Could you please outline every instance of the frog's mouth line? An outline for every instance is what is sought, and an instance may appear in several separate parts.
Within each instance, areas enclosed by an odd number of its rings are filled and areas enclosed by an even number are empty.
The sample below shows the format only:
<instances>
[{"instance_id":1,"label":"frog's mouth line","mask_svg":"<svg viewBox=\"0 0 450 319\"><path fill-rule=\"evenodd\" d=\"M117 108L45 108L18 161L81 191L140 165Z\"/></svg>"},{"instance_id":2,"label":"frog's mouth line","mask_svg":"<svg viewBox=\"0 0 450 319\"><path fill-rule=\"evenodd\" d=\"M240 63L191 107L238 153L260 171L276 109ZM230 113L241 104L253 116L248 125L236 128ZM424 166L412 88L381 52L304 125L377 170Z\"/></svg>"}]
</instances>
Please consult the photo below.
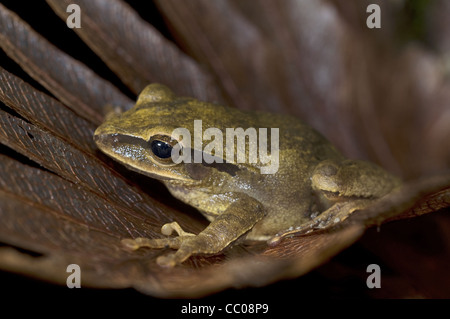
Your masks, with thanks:
<instances>
[{"instance_id":1,"label":"frog's mouth line","mask_svg":"<svg viewBox=\"0 0 450 319\"><path fill-rule=\"evenodd\" d=\"M158 170L158 173L147 170L140 168L121 159L122 158L115 157L116 161L123 165L130 170L154 179L159 180L163 182L169 182L173 184L178 183L185 185L190 184L196 184L197 181L180 176L176 175L175 177L173 173L167 173L164 169ZM104 153L110 156L116 153L112 151ZM154 167L155 164L153 162L149 161L151 163L151 167Z\"/></svg>"}]
</instances>

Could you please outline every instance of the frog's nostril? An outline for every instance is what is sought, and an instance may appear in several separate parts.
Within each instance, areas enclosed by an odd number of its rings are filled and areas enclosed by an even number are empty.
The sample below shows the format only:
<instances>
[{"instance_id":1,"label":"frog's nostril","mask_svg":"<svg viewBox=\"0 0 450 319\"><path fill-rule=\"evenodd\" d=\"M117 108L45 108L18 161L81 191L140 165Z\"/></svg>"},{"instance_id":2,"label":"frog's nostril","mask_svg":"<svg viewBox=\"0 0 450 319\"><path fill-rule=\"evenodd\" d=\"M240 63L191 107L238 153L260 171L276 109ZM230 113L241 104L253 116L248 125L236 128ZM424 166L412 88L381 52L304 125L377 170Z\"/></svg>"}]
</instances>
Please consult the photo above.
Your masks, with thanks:
<instances>
[{"instance_id":1,"label":"frog's nostril","mask_svg":"<svg viewBox=\"0 0 450 319\"><path fill-rule=\"evenodd\" d=\"M101 134L95 134L93 137L94 141L97 145L101 144L101 143L103 140L103 138Z\"/></svg>"}]
</instances>

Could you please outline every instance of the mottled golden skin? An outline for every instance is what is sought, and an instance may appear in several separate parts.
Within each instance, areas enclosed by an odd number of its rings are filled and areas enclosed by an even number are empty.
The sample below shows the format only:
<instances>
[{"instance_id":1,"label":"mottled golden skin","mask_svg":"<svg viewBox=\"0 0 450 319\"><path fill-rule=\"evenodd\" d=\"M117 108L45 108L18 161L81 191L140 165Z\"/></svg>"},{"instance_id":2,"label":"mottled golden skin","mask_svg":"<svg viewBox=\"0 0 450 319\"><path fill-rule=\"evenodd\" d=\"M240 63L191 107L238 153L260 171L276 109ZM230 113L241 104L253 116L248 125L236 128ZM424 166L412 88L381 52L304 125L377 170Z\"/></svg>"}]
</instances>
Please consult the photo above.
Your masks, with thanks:
<instances>
[{"instance_id":1,"label":"mottled golden skin","mask_svg":"<svg viewBox=\"0 0 450 319\"><path fill-rule=\"evenodd\" d=\"M119 115L110 116L96 131L94 138L100 150L133 170L162 181L174 196L198 209L212 223L198 235L185 233L176 222L164 225L161 232L168 235L174 230L178 233L178 237L159 239L125 239L124 244L135 249L145 246L155 248L171 247L179 250L174 254L160 257L157 263L167 266L173 266L184 261L193 254L210 254L219 252L239 237L255 240L269 240L276 235L299 229L323 228L343 220L352 212L366 206L370 201L386 194L399 184L398 180L380 168L368 162L347 160L326 140L318 133L295 118L274 114L248 112L183 97L178 97L166 87L158 84L151 84L142 91L134 108ZM153 153L148 141L155 137L170 136L175 128L183 127L193 132L193 120L202 120L203 130L214 127L225 132L226 128L279 128L279 168L275 174L261 174L261 163L232 163L209 165L198 163L173 165L162 161ZM196 151L202 151L209 141L204 141L202 147Z\"/></svg>"}]
</instances>

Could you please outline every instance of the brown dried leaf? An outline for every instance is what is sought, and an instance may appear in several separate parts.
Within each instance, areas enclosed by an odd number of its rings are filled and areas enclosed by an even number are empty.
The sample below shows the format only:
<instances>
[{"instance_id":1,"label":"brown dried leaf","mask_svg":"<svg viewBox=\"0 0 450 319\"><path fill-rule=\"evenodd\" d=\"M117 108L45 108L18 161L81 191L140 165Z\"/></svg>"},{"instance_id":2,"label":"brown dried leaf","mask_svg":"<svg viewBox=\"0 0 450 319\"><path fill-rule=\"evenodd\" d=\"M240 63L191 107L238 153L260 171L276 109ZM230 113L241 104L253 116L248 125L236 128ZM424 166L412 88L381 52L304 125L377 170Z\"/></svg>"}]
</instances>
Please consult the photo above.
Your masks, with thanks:
<instances>
[{"instance_id":1,"label":"brown dried leaf","mask_svg":"<svg viewBox=\"0 0 450 319\"><path fill-rule=\"evenodd\" d=\"M91 153L95 153L96 147L92 138L95 126L86 120L77 116L58 101L35 90L29 85L0 67L0 100L34 124L53 133L61 138L66 139L72 144L76 145L86 151Z\"/></svg>"},{"instance_id":2,"label":"brown dried leaf","mask_svg":"<svg viewBox=\"0 0 450 319\"><path fill-rule=\"evenodd\" d=\"M346 147L350 150L357 148L351 144L354 140L350 134L351 123L347 113L341 111L347 109L345 104L349 89L347 81L346 67L348 50L344 49L352 38L347 35L350 31L340 24L339 17L333 14L332 9L322 1L307 2L291 1L267 1L258 6L256 11L253 1L205 1L197 0L185 2L171 0L157 2L184 45L200 62L208 64L210 68L220 80L233 105L240 108L266 110L289 113L298 116L329 137L339 136L339 146ZM337 125L328 125L331 120Z\"/></svg>"},{"instance_id":3,"label":"brown dried leaf","mask_svg":"<svg viewBox=\"0 0 450 319\"><path fill-rule=\"evenodd\" d=\"M141 215L103 198L96 194L78 186L51 173L24 165L12 159L2 155L0 172L1 180L0 186L4 195L11 198L4 201L10 203L14 201L36 206L29 209L18 211L8 210L2 211L2 241L7 241L15 245L29 241L35 241L35 251L39 253L51 254L60 247L65 247L74 252L88 252L93 255L101 253L105 255L109 254L106 250L100 251L101 246L95 241L89 240L85 237L94 236L100 232L116 241L123 236L153 236L152 229L155 223L149 216ZM92 232L89 236L77 236L82 230L87 233ZM33 223L27 223L27 221L32 219ZM115 254L112 249L109 255ZM48 223L57 223L53 225Z\"/></svg>"},{"instance_id":4,"label":"brown dried leaf","mask_svg":"<svg viewBox=\"0 0 450 319\"><path fill-rule=\"evenodd\" d=\"M42 278L63 284L67 276L65 270L68 264L75 262L83 269L83 282L84 286L121 287L133 286L142 291L161 296L199 295L232 286L261 285L288 276L295 276L305 272L316 266L344 247L352 243L362 232L362 228L357 226L350 227L334 233L313 235L283 242L277 249L271 248L256 256L249 250L236 247L225 252L225 258L195 258L187 265L172 269L162 269L153 262L159 251L148 251L130 252L120 245L119 238L130 236L154 236L154 224L138 212L131 212L75 185L52 174L26 166L2 155L0 174L0 213L3 222L0 226L0 241L27 248L44 255L30 260L29 256L9 250L0 250L0 254L3 268L28 273L36 273ZM301 253L302 258L296 258L294 263L287 258L294 258ZM50 268L40 273L43 267ZM279 254L287 251L291 254Z\"/></svg>"},{"instance_id":5,"label":"brown dried leaf","mask_svg":"<svg viewBox=\"0 0 450 319\"><path fill-rule=\"evenodd\" d=\"M133 103L117 89L109 83L102 79L84 65L58 49L34 31L16 15L0 4L0 44L2 49L13 59L31 76L75 112L96 124L101 123L104 115L104 107L108 104L120 106L124 109L131 107Z\"/></svg>"},{"instance_id":6,"label":"brown dried leaf","mask_svg":"<svg viewBox=\"0 0 450 319\"><path fill-rule=\"evenodd\" d=\"M108 0L90 1L79 0L75 2L81 7L83 18L83 28L75 29L77 33L133 91L137 94L147 85L152 82L163 83L170 86L176 92L181 95L194 96L201 100L218 101L222 100L220 92L215 85L212 77L189 57L180 52L174 45L165 39L151 26L144 22L125 2ZM74 1L66 0L62 1L47 0L48 3L63 20L67 19L66 7Z\"/></svg>"},{"instance_id":7,"label":"brown dried leaf","mask_svg":"<svg viewBox=\"0 0 450 319\"><path fill-rule=\"evenodd\" d=\"M281 110L300 115L331 138L349 155L370 158L405 176L422 176L364 210L356 213L333 229L285 239L272 248L262 243L237 244L217 256L197 256L172 269L164 269L156 265L155 258L168 251L145 250L130 253L120 245L120 238L137 235L160 237L159 228L163 223L176 220L189 231L198 232L204 227L205 221L187 213L165 193L144 186L149 180L132 182L118 172L121 168L95 153L92 140L86 141L95 127L56 101L31 88L7 72L0 71L0 99L26 120L2 111L0 115L0 142L43 166L46 170L28 166L6 156L0 156L0 216L5 222L0 227L0 242L41 254L33 257L7 247L0 249L0 268L65 284L67 264L78 263L83 270L83 285L94 287L131 287L156 296L200 296L230 287L261 286L280 279L302 275L323 263L358 239L366 228L389 220L413 217L450 206L449 140L448 109L449 86L439 69L437 60L422 49L402 49L398 53L385 43L377 50L378 41L370 34L362 34L351 14L331 2L261 2L257 8L251 2L223 1L158 2L184 45L211 73L179 51L121 1L74 1L81 5L85 24L77 32L136 93L151 80L166 83L180 93L208 100L223 100L218 92L224 91L232 105L244 108ZM21 40L15 45L8 28L1 29L1 38L7 39L9 54L18 61L33 59L33 50L17 49L36 41L39 50L53 52L43 59L62 57L47 42L35 40L37 35L1 6L0 13L34 40ZM50 76L52 67L43 67L44 81L53 81L63 74L81 74L78 81L89 83L95 77L82 71L85 67L69 59L56 68L59 75ZM83 103L99 110L99 103L114 104L114 89L107 84L102 90L91 90ZM54 91L63 92L64 98L51 91L64 103L82 95L81 85L73 92L62 91L75 84L62 82ZM65 19L67 2L48 0L52 7ZM428 82L422 78L421 70L426 70ZM32 62L33 68L48 61ZM171 202L170 208L159 201ZM214 76L220 82L213 85Z\"/></svg>"},{"instance_id":8,"label":"brown dried leaf","mask_svg":"<svg viewBox=\"0 0 450 319\"><path fill-rule=\"evenodd\" d=\"M83 151L61 139L5 112L0 110L0 142L33 160L47 169L74 183L79 185L103 197L108 198L108 201L117 203L124 207L148 216L156 216L157 220L152 221L156 226L162 222L170 222L166 216L168 208L157 204L157 202L141 191L122 176L113 171L96 157Z\"/></svg>"}]
</instances>

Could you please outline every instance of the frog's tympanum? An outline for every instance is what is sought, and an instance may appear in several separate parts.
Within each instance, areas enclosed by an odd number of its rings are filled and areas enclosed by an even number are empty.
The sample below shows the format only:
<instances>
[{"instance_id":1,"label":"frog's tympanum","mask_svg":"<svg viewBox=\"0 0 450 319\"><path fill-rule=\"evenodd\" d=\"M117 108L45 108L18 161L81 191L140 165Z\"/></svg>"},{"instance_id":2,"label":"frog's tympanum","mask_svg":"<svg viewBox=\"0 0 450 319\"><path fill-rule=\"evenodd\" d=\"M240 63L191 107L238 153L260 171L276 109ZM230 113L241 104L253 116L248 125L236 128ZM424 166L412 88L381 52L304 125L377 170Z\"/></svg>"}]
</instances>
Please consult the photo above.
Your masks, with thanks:
<instances>
[{"instance_id":1,"label":"frog's tympanum","mask_svg":"<svg viewBox=\"0 0 450 319\"><path fill-rule=\"evenodd\" d=\"M175 95L171 90L161 84L151 84L144 89L133 108L121 114L112 115L96 130L94 138L101 151L133 170L162 181L176 198L198 209L211 223L197 235L183 231L176 221L163 225L161 231L165 236L177 231L178 236L154 239L140 238L121 240L128 248L137 249L141 247L160 248L169 247L178 251L171 254L160 256L157 261L162 266L174 266L197 254L217 254L238 239L259 240L275 242L290 232L330 227L342 221L355 211L366 207L374 200L384 196L400 184L399 180L375 165L364 161L346 159L321 135L298 120L289 116L239 110ZM224 142L223 151L205 147L211 140L194 143L194 134L190 133L193 141L173 139L172 133L178 128L185 128L193 132L194 120L202 120L202 129L215 128L223 131L225 141L226 128L279 128L278 170L271 174L261 174L262 161L250 162L227 161ZM209 152L219 160L211 163L204 161L185 161L175 164L171 155L174 147L182 148L187 146L191 148L187 154ZM247 154L250 145L246 138Z\"/></svg>"}]
</instances>

